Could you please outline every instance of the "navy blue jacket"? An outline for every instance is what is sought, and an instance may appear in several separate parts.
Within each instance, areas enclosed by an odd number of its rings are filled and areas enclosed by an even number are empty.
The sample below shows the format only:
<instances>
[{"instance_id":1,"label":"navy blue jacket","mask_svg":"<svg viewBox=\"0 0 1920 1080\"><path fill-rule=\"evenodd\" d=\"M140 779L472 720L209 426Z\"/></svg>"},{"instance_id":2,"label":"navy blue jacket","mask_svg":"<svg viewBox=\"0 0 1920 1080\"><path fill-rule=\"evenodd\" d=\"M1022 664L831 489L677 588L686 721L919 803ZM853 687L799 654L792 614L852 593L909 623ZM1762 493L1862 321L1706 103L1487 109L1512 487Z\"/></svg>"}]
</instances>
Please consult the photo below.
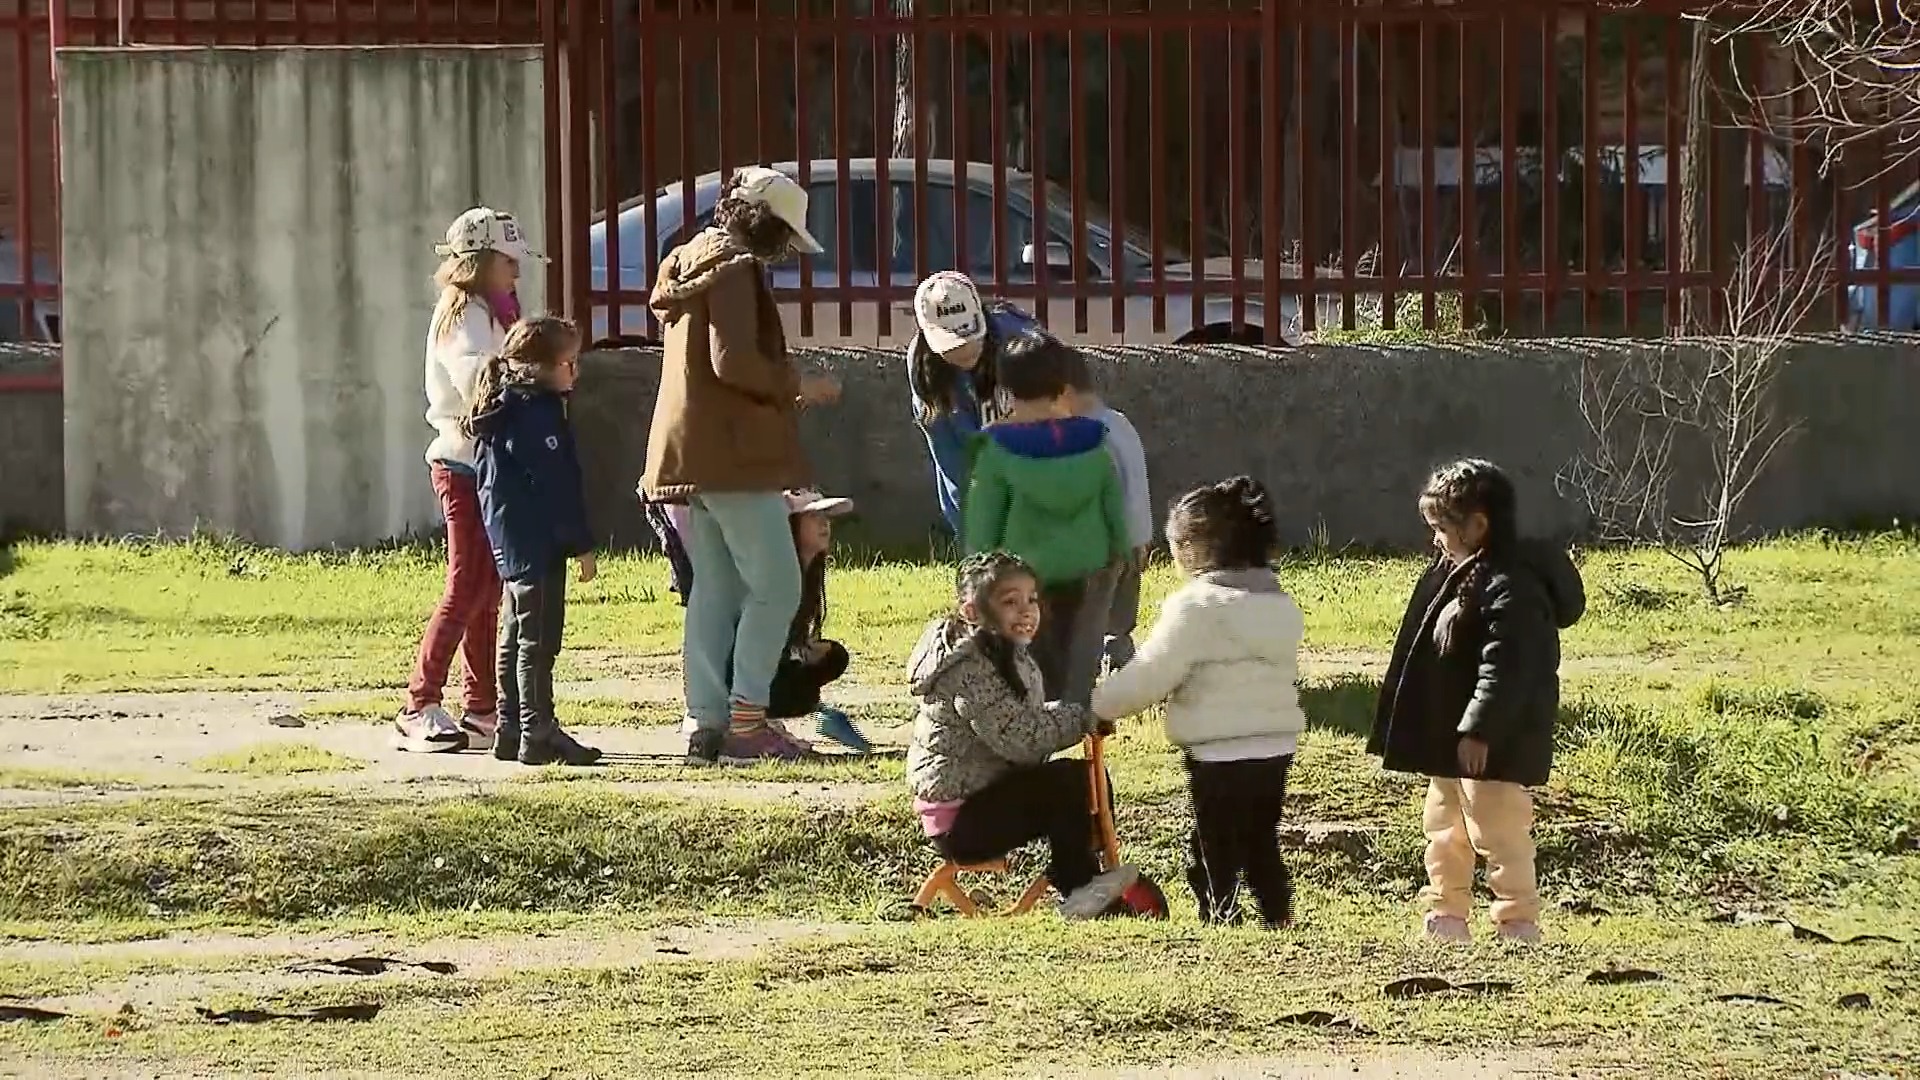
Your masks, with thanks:
<instances>
[{"instance_id":1,"label":"navy blue jacket","mask_svg":"<svg viewBox=\"0 0 1920 1080\"><path fill-rule=\"evenodd\" d=\"M593 549L576 446L562 396L537 387L513 386L506 389L494 406L474 418L477 486L484 523L501 578L512 581L530 581L544 576L569 557L582 555Z\"/></svg>"}]
</instances>

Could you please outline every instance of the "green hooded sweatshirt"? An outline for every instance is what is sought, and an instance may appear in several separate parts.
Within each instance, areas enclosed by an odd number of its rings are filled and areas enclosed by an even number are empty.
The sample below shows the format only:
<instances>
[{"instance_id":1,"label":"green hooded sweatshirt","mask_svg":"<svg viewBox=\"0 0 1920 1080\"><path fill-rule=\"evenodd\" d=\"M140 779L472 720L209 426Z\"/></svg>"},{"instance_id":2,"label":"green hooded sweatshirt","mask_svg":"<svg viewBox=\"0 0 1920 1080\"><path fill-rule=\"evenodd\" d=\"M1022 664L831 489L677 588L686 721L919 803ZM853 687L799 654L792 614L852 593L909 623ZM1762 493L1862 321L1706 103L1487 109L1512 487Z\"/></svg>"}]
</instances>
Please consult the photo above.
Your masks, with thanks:
<instances>
[{"instance_id":1,"label":"green hooded sweatshirt","mask_svg":"<svg viewBox=\"0 0 1920 1080\"><path fill-rule=\"evenodd\" d=\"M1086 417L1020 424L1002 423L986 429L976 444L963 516L965 546L969 552L1002 550L1018 556L1032 565L1043 587L1074 583L1124 557L1129 549L1123 491L1101 422Z\"/></svg>"}]
</instances>

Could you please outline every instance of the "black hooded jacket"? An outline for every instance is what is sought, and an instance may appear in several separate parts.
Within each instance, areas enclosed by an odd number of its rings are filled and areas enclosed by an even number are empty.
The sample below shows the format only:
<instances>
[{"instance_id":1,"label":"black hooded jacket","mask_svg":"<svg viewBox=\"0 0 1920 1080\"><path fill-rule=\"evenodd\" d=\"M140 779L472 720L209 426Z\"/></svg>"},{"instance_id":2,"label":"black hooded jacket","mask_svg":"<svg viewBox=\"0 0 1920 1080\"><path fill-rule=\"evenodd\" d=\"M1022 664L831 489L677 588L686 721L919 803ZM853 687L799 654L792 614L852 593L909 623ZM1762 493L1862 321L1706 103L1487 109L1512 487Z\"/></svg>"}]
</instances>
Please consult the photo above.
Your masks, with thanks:
<instances>
[{"instance_id":1,"label":"black hooded jacket","mask_svg":"<svg viewBox=\"0 0 1920 1080\"><path fill-rule=\"evenodd\" d=\"M1456 567L1437 557L1415 587L1400 628L1382 689L1368 748L1388 769L1441 777L1459 777L1458 744L1462 736L1474 735L1489 744L1488 765L1479 778L1538 786L1550 776L1559 696L1560 631L1574 625L1585 611L1585 594L1581 577L1563 548L1538 541L1522 541L1506 553L1480 555ZM1444 616L1454 627L1452 634L1435 633Z\"/></svg>"}]
</instances>

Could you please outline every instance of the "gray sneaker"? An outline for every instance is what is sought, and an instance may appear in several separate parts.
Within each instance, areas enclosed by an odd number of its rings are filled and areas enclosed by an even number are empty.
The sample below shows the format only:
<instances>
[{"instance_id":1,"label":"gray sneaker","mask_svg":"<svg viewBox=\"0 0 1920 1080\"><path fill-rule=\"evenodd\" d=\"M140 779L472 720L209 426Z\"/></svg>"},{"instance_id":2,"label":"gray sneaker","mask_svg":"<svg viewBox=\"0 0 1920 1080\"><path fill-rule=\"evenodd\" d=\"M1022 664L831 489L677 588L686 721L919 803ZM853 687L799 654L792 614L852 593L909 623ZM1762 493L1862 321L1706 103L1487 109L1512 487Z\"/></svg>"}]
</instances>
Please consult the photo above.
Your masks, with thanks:
<instances>
[{"instance_id":1,"label":"gray sneaker","mask_svg":"<svg viewBox=\"0 0 1920 1080\"><path fill-rule=\"evenodd\" d=\"M1430 913L1424 920L1423 931L1426 937L1432 940L1453 944L1469 944L1472 940L1471 930L1466 920L1458 917Z\"/></svg>"},{"instance_id":2,"label":"gray sneaker","mask_svg":"<svg viewBox=\"0 0 1920 1080\"><path fill-rule=\"evenodd\" d=\"M1121 865L1096 877L1086 885L1076 890L1061 902L1060 911L1063 918L1072 921L1090 920L1103 916L1138 879L1138 870L1128 865Z\"/></svg>"}]
</instances>

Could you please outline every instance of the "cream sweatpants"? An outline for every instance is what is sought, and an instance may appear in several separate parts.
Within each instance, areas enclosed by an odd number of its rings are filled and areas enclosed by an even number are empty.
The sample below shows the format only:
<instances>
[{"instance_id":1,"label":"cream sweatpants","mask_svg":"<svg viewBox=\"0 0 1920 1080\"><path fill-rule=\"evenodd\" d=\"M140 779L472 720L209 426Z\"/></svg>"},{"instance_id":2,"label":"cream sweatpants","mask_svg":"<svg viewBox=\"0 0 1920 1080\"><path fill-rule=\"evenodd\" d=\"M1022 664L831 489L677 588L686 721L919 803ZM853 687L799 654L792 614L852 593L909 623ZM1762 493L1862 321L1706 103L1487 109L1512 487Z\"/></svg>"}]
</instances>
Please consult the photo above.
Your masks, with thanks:
<instances>
[{"instance_id":1,"label":"cream sweatpants","mask_svg":"<svg viewBox=\"0 0 1920 1080\"><path fill-rule=\"evenodd\" d=\"M1540 907L1535 870L1535 847L1531 835L1534 812L1531 792L1515 783L1434 777L1430 782L1423 813L1423 828L1428 840L1425 862L1430 884L1420 894L1426 909L1435 914L1466 919L1470 913L1476 856L1487 860L1487 883L1495 898L1489 914L1496 924L1537 921Z\"/></svg>"}]
</instances>

